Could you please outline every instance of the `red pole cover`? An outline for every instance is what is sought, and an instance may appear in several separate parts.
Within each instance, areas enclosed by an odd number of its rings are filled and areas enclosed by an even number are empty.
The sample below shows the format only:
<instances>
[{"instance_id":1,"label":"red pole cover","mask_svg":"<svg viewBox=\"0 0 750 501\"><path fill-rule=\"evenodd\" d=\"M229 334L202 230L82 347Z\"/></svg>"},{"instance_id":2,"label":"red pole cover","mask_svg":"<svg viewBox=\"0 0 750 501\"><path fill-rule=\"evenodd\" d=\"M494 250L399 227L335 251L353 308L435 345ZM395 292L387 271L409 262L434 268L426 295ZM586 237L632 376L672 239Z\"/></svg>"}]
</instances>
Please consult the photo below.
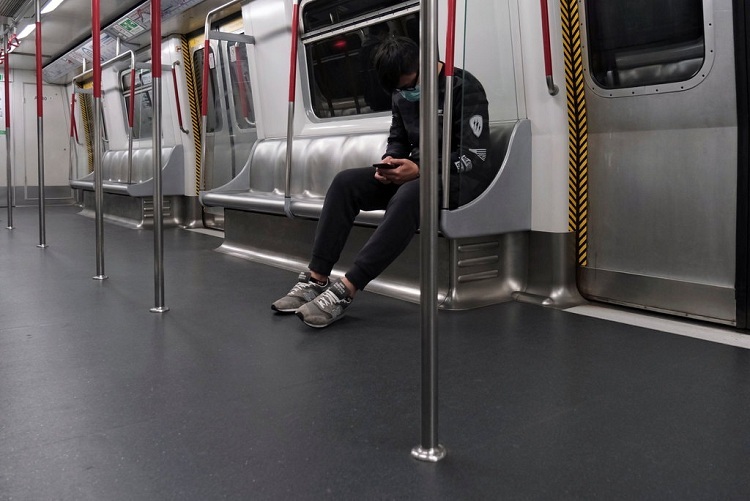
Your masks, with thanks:
<instances>
[{"instance_id":1,"label":"red pole cover","mask_svg":"<svg viewBox=\"0 0 750 501\"><path fill-rule=\"evenodd\" d=\"M135 84L136 70L133 68L130 75L130 96L128 112L128 124L131 129L133 127L134 119L134 113L135 91Z\"/></svg>"},{"instance_id":2,"label":"red pole cover","mask_svg":"<svg viewBox=\"0 0 750 501\"><path fill-rule=\"evenodd\" d=\"M551 46L550 39L550 32L548 8L547 0L541 0L541 5L543 40L544 53L545 73L546 76L552 76Z\"/></svg>"},{"instance_id":3,"label":"red pole cover","mask_svg":"<svg viewBox=\"0 0 750 501\"><path fill-rule=\"evenodd\" d=\"M100 0L92 0L92 23L93 65L93 97L97 99L101 98L101 37L100 14Z\"/></svg>"},{"instance_id":4,"label":"red pole cover","mask_svg":"<svg viewBox=\"0 0 750 501\"><path fill-rule=\"evenodd\" d=\"M446 56L444 68L446 77L452 77L454 74L455 30L456 6L456 0L449 0L448 3L447 24L446 37Z\"/></svg>"},{"instance_id":5,"label":"red pole cover","mask_svg":"<svg viewBox=\"0 0 750 501\"><path fill-rule=\"evenodd\" d=\"M202 116L207 118L208 112L208 90L209 68L210 42L207 38L204 43L204 48L203 69L202 76L203 74L202 85Z\"/></svg>"},{"instance_id":6,"label":"red pole cover","mask_svg":"<svg viewBox=\"0 0 750 501\"><path fill-rule=\"evenodd\" d=\"M295 101L296 77L297 48L298 24L299 20L298 9L298 4L297 0L294 0L293 4L292 23L292 35L291 48L290 67L289 90L289 102L292 103Z\"/></svg>"},{"instance_id":7,"label":"red pole cover","mask_svg":"<svg viewBox=\"0 0 750 501\"><path fill-rule=\"evenodd\" d=\"M4 63L5 97L5 120L6 132L10 127L10 63L9 59L10 53L7 47L5 53Z\"/></svg>"},{"instance_id":8,"label":"red pole cover","mask_svg":"<svg viewBox=\"0 0 750 501\"><path fill-rule=\"evenodd\" d=\"M36 74L37 96L37 115L39 118L43 117L43 104L42 69L42 45L41 22L37 20L36 25Z\"/></svg>"},{"instance_id":9,"label":"red pole cover","mask_svg":"<svg viewBox=\"0 0 750 501\"><path fill-rule=\"evenodd\" d=\"M151 18L152 40L152 78L162 78L161 42L161 0L151 0Z\"/></svg>"},{"instance_id":10,"label":"red pole cover","mask_svg":"<svg viewBox=\"0 0 750 501\"><path fill-rule=\"evenodd\" d=\"M177 112L178 124L181 130L183 127L183 122L181 110L181 104L179 95L178 80L177 75L176 68L173 68L172 72L176 104Z\"/></svg>"},{"instance_id":11,"label":"red pole cover","mask_svg":"<svg viewBox=\"0 0 750 501\"><path fill-rule=\"evenodd\" d=\"M70 137L72 138L77 135L76 130L75 113L76 95L74 90L72 97L71 102L70 125Z\"/></svg>"}]
</instances>

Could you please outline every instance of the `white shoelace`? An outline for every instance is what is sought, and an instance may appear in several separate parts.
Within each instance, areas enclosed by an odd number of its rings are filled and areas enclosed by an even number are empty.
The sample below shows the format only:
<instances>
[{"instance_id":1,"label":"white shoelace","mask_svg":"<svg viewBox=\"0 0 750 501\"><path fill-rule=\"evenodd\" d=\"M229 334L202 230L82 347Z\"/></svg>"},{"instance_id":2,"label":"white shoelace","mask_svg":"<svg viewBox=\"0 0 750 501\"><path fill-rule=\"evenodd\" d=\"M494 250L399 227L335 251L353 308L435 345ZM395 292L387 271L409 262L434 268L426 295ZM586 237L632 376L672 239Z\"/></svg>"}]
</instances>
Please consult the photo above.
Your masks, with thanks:
<instances>
[{"instance_id":1,"label":"white shoelace","mask_svg":"<svg viewBox=\"0 0 750 501\"><path fill-rule=\"evenodd\" d=\"M321 308L324 308L336 305L343 301L331 290L329 290L319 296L316 300Z\"/></svg>"}]
</instances>

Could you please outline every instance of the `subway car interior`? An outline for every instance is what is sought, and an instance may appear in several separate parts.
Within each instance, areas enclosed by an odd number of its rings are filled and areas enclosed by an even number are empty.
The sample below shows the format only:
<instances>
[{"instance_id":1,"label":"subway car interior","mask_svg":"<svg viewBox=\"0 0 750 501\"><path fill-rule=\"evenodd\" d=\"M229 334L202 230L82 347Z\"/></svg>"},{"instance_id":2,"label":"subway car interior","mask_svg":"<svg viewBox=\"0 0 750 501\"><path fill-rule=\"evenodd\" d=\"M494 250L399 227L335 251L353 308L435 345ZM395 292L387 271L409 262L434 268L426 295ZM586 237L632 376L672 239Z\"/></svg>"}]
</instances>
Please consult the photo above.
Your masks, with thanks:
<instances>
[{"instance_id":1,"label":"subway car interior","mask_svg":"<svg viewBox=\"0 0 750 501\"><path fill-rule=\"evenodd\" d=\"M750 489L750 7L742 0L175 0L0 0L0 224L0 500L273 499L749 499ZM316 274L340 193L351 195L351 212L328 284L317 286ZM419 48L419 68L402 67L390 85L380 65L383 48L394 42ZM394 255L355 296L350 273L378 251ZM403 223L406 192L420 216L395 250L383 247L384 235ZM370 204L343 181L360 172L388 198ZM330 316L322 330L305 313L311 305ZM302 305L282 309L275 300L292 297Z\"/></svg>"}]
</instances>

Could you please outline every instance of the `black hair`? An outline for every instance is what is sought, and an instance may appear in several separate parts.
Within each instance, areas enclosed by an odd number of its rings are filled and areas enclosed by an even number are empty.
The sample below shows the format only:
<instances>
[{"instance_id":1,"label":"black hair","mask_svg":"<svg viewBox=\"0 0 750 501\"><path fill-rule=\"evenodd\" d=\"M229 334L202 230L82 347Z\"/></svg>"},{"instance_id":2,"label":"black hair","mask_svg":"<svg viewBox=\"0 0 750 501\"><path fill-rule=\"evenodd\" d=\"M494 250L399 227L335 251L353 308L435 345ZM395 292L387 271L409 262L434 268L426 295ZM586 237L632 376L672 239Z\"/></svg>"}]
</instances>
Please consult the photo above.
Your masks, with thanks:
<instances>
[{"instance_id":1,"label":"black hair","mask_svg":"<svg viewBox=\"0 0 750 501\"><path fill-rule=\"evenodd\" d=\"M374 66L377 73L380 85L389 93L394 91L397 87L401 76L418 72L419 66L419 46L410 38L402 36L387 37L377 48L373 57Z\"/></svg>"}]
</instances>

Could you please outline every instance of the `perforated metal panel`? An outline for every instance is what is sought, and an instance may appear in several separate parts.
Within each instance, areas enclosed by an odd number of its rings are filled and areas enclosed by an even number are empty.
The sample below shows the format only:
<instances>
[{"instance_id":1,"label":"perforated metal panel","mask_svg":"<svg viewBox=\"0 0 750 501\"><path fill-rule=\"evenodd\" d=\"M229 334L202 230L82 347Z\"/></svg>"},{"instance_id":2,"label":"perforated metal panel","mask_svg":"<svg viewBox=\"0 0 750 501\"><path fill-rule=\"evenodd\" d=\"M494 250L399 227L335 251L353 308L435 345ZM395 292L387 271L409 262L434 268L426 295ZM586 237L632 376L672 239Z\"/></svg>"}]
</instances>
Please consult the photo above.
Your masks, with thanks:
<instances>
[{"instance_id":1,"label":"perforated metal panel","mask_svg":"<svg viewBox=\"0 0 750 501\"><path fill-rule=\"evenodd\" d=\"M14 17L20 12L18 12L23 6L27 0L0 0L0 16L5 17Z\"/></svg>"}]
</instances>

